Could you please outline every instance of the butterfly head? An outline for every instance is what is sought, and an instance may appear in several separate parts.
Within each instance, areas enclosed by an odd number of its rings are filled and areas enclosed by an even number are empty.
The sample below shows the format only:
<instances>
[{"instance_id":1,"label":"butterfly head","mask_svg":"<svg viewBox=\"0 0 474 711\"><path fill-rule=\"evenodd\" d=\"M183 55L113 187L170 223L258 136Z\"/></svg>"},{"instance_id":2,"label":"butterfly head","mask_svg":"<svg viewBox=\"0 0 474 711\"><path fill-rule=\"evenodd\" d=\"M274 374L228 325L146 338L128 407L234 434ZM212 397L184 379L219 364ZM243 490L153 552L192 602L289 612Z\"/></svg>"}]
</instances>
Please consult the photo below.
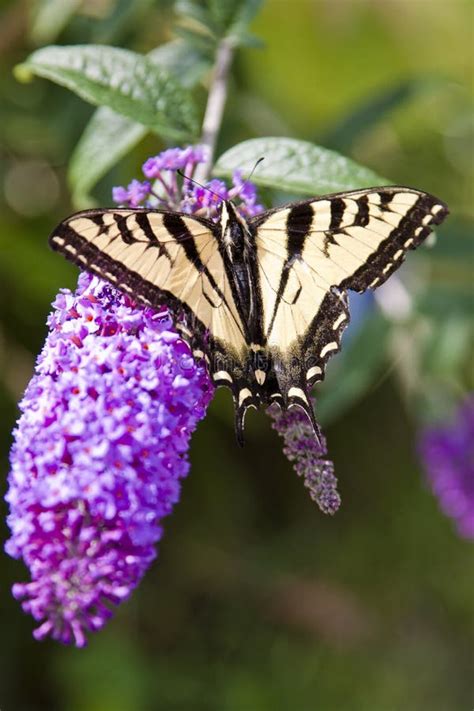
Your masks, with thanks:
<instances>
[{"instance_id":1,"label":"butterfly head","mask_svg":"<svg viewBox=\"0 0 474 711\"><path fill-rule=\"evenodd\" d=\"M223 201L221 210L220 223L221 233L224 246L229 250L243 248L248 241L249 228L245 220L239 214L234 204L230 201Z\"/></svg>"}]
</instances>

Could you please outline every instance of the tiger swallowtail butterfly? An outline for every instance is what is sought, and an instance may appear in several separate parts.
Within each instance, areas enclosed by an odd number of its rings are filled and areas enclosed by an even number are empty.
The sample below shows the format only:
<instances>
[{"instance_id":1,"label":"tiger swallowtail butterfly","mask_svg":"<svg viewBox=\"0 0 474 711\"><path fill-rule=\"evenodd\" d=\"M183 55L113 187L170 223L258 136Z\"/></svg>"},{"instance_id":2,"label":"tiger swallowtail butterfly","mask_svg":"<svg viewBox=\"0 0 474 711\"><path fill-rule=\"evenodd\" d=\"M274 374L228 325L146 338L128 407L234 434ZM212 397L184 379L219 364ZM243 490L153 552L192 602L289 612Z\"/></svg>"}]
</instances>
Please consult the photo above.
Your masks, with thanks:
<instances>
[{"instance_id":1,"label":"tiger swallowtail butterfly","mask_svg":"<svg viewBox=\"0 0 474 711\"><path fill-rule=\"evenodd\" d=\"M317 437L319 430L308 394L312 384L323 379L327 360L339 350L342 334L349 321L347 290L362 292L379 287L401 265L408 250L417 248L448 213L447 206L435 197L415 189L394 186L358 190L317 197L267 211L244 221L231 201L223 201L219 222L178 212L155 209L94 209L78 212L59 224L50 237L50 246L83 269L100 276L142 304L152 307L168 306L176 318L176 326L197 359L204 359L215 385L230 387L234 398L237 440L242 443L246 409L276 402L284 409L299 405L308 415Z\"/></svg>"}]
</instances>

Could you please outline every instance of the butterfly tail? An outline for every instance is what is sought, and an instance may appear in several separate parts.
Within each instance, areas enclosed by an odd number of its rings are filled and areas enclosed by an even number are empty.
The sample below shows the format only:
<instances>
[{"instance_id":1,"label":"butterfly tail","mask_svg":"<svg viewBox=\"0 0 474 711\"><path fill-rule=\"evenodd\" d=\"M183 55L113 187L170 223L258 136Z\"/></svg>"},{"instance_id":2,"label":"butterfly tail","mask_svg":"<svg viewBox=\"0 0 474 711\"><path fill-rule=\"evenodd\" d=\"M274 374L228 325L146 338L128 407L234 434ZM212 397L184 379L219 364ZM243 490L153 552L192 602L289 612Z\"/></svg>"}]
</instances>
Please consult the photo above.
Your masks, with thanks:
<instances>
[{"instance_id":1,"label":"butterfly tail","mask_svg":"<svg viewBox=\"0 0 474 711\"><path fill-rule=\"evenodd\" d=\"M316 419L314 408L309 398L304 393L304 397L300 395L289 396L286 407L289 409L293 407L298 407L304 411L312 427L314 435L319 445L322 445L322 433L319 425Z\"/></svg>"},{"instance_id":2,"label":"butterfly tail","mask_svg":"<svg viewBox=\"0 0 474 711\"><path fill-rule=\"evenodd\" d=\"M244 446L244 430L245 416L248 409L252 407L257 409L257 405L254 394L245 386L234 392L235 420L235 426L236 438L239 446Z\"/></svg>"},{"instance_id":3,"label":"butterfly tail","mask_svg":"<svg viewBox=\"0 0 474 711\"><path fill-rule=\"evenodd\" d=\"M246 410L245 408L241 408L235 407L235 427L236 439L239 446L242 447L244 446L244 422Z\"/></svg>"}]
</instances>

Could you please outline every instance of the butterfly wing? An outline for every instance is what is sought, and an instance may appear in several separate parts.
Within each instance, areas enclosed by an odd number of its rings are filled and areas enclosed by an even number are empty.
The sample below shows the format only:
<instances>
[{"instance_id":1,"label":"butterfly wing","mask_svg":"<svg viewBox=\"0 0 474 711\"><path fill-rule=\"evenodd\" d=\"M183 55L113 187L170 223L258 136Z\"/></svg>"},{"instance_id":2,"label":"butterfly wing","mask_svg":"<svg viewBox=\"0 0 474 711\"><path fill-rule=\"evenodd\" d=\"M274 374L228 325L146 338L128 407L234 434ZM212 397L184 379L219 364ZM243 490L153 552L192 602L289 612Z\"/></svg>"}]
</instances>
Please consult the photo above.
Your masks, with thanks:
<instances>
[{"instance_id":1,"label":"butterfly wing","mask_svg":"<svg viewBox=\"0 0 474 711\"><path fill-rule=\"evenodd\" d=\"M267 346L277 362L282 364L277 375L284 402L298 401L310 385L323 378L327 360L339 350L342 333L349 320L346 293L348 289L360 292L378 287L400 266L408 250L416 248L429 235L433 225L439 224L448 213L447 206L431 195L405 187L387 187L341 193L297 203L268 212L253 219L261 296L263 329Z\"/></svg>"},{"instance_id":2,"label":"butterfly wing","mask_svg":"<svg viewBox=\"0 0 474 711\"><path fill-rule=\"evenodd\" d=\"M219 248L217 229L212 222L179 213L151 210L108 209L84 211L73 215L59 225L50 236L50 245L80 267L98 275L143 304L156 308L164 304L171 307L176 313L186 317L186 325L180 325L184 336L193 346L198 357L206 355L204 345L210 341L214 348L226 355L231 354L238 363L245 349L245 327L238 314Z\"/></svg>"}]
</instances>

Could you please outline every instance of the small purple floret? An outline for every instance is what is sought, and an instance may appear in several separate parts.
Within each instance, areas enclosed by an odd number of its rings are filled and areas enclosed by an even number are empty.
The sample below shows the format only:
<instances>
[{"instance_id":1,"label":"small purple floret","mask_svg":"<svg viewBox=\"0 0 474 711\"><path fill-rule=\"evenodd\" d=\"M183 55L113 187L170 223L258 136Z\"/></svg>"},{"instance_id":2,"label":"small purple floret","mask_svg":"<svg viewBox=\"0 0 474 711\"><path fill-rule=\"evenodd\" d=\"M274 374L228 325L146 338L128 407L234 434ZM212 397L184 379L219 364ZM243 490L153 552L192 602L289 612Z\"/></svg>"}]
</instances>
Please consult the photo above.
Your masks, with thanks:
<instances>
[{"instance_id":1,"label":"small purple floret","mask_svg":"<svg viewBox=\"0 0 474 711\"><path fill-rule=\"evenodd\" d=\"M311 497L318 505L322 513L335 514L340 505L341 501L337 488L337 480L335 476L333 463L325 458L327 451L325 438L321 435L319 442L315 437L310 423L305 413L296 406L284 412L275 404L268 408L267 412L273 419L272 427L281 435L284 441L284 452L288 459L293 462L296 473L303 478L304 484L308 489Z\"/></svg>"},{"instance_id":2,"label":"small purple floret","mask_svg":"<svg viewBox=\"0 0 474 711\"><path fill-rule=\"evenodd\" d=\"M137 207L147 199L150 193L151 187L150 183L147 181L141 181L133 179L126 188L120 186L114 187L112 191L113 199L116 203L125 205L133 208Z\"/></svg>"},{"instance_id":3,"label":"small purple floret","mask_svg":"<svg viewBox=\"0 0 474 711\"><path fill-rule=\"evenodd\" d=\"M455 521L458 532L462 537L474 539L474 393L459 407L452 424L435 426L425 429L420 439L419 450L429 482L434 493L437 497L444 512Z\"/></svg>"}]
</instances>

